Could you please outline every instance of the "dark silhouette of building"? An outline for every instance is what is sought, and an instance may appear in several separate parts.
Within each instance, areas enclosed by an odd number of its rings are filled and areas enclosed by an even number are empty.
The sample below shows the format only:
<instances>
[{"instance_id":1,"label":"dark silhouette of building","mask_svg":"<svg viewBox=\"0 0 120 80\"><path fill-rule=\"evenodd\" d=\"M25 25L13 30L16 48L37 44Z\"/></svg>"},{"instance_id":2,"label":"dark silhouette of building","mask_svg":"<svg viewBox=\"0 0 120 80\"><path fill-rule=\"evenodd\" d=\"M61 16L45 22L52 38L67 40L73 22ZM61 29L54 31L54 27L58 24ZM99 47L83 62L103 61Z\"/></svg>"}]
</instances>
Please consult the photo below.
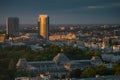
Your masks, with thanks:
<instances>
[{"instance_id":1,"label":"dark silhouette of building","mask_svg":"<svg viewBox=\"0 0 120 80\"><path fill-rule=\"evenodd\" d=\"M19 34L19 18L17 17L7 17L6 20L6 34L10 36L18 36Z\"/></svg>"}]
</instances>

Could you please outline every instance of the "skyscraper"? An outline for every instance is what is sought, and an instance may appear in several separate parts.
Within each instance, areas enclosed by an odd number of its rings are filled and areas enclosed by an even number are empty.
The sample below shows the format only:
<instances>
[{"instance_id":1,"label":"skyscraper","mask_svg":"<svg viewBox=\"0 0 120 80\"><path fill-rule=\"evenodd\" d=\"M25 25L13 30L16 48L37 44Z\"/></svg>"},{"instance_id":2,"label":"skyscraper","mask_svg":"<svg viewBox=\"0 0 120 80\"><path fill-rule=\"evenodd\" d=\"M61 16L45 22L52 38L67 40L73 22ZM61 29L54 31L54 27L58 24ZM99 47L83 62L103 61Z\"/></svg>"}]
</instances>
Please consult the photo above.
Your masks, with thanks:
<instances>
[{"instance_id":1,"label":"skyscraper","mask_svg":"<svg viewBox=\"0 0 120 80\"><path fill-rule=\"evenodd\" d=\"M10 36L17 36L19 33L19 18L15 17L7 17L6 20L6 34L8 34Z\"/></svg>"},{"instance_id":2,"label":"skyscraper","mask_svg":"<svg viewBox=\"0 0 120 80\"><path fill-rule=\"evenodd\" d=\"M49 19L48 15L44 14L40 15L39 14L38 21L38 32L39 36L46 40L50 39L49 38Z\"/></svg>"}]
</instances>

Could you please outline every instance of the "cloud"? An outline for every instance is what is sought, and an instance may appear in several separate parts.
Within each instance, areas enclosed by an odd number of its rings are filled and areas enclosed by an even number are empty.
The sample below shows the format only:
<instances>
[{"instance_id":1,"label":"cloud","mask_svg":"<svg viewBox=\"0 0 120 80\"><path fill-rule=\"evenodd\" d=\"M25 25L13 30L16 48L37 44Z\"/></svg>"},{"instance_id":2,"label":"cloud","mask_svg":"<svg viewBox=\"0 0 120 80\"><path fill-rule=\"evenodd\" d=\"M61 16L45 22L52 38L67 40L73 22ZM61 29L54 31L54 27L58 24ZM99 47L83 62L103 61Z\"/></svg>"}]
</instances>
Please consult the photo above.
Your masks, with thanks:
<instances>
[{"instance_id":1,"label":"cloud","mask_svg":"<svg viewBox=\"0 0 120 80\"><path fill-rule=\"evenodd\" d=\"M120 3L112 3L110 4L98 5L93 6L95 5L85 7L85 8L92 9L98 9L109 8L120 7Z\"/></svg>"},{"instance_id":2,"label":"cloud","mask_svg":"<svg viewBox=\"0 0 120 80\"><path fill-rule=\"evenodd\" d=\"M113 3L112 6L120 7L120 3Z\"/></svg>"},{"instance_id":3,"label":"cloud","mask_svg":"<svg viewBox=\"0 0 120 80\"><path fill-rule=\"evenodd\" d=\"M106 7L102 6L87 6L87 8L92 9L104 8Z\"/></svg>"}]
</instances>

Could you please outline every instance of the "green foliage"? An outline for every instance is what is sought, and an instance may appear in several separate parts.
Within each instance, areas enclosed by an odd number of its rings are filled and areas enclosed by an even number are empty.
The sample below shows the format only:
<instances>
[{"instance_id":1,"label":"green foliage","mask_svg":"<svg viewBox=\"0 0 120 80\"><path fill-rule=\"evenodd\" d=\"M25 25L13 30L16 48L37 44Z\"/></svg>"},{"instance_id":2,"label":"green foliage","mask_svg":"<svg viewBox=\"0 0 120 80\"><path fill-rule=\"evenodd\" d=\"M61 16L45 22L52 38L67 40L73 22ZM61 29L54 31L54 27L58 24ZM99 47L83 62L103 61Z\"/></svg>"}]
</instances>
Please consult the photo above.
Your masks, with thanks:
<instances>
[{"instance_id":1,"label":"green foliage","mask_svg":"<svg viewBox=\"0 0 120 80\"><path fill-rule=\"evenodd\" d=\"M89 67L83 71L81 75L81 77L95 77L96 73L95 69L93 67Z\"/></svg>"},{"instance_id":2,"label":"green foliage","mask_svg":"<svg viewBox=\"0 0 120 80\"><path fill-rule=\"evenodd\" d=\"M80 78L81 72L83 72L79 69L76 69L72 70L70 74L72 78Z\"/></svg>"},{"instance_id":3,"label":"green foliage","mask_svg":"<svg viewBox=\"0 0 120 80\"><path fill-rule=\"evenodd\" d=\"M111 70L107 68L103 65L98 65L96 68L96 73L100 75L111 75L113 73L110 72Z\"/></svg>"},{"instance_id":4,"label":"green foliage","mask_svg":"<svg viewBox=\"0 0 120 80\"><path fill-rule=\"evenodd\" d=\"M16 72L16 74L15 74L17 77L28 76L28 72L27 71L18 69Z\"/></svg>"},{"instance_id":5,"label":"green foliage","mask_svg":"<svg viewBox=\"0 0 120 80\"><path fill-rule=\"evenodd\" d=\"M28 60L29 61L41 61L52 60L54 56L55 56L60 52L61 48L64 50L63 52L68 58L72 60L72 59L76 60L77 58L77 60L84 59L89 59L93 56L98 56L100 55L99 52L95 51L85 51L78 48L66 47L59 47L55 45L51 44L43 45L41 42L40 46L41 44L44 48L44 50L37 50L33 51L29 46L10 46L4 47L4 48L0 46L0 80L12 80L15 78L13 77L20 76L26 76L28 73L24 71L16 71L15 66L19 58L24 58ZM93 77L96 75L94 74L106 75L111 74L111 75L115 74L116 75L120 75L120 65L118 64L119 65L114 65L112 69L108 69L105 67L101 65L97 66L96 68L90 67L84 70L83 72L78 75L76 76L79 77L80 75L81 74L81 77ZM76 74L77 72L72 71ZM32 75L31 73L30 75Z\"/></svg>"},{"instance_id":6,"label":"green foliage","mask_svg":"<svg viewBox=\"0 0 120 80\"><path fill-rule=\"evenodd\" d=\"M4 57L0 59L0 80L14 80L16 70L14 66L15 64L12 59L6 58Z\"/></svg>"},{"instance_id":7,"label":"green foliage","mask_svg":"<svg viewBox=\"0 0 120 80\"><path fill-rule=\"evenodd\" d=\"M0 50L0 66L1 64L0 69L0 80L14 80L16 71L16 64L17 60L25 55L27 54L25 53L29 53L30 47L28 51L27 47L28 48L27 46L8 46L6 47L5 47L1 49ZM28 57L27 55L26 59Z\"/></svg>"},{"instance_id":8,"label":"green foliage","mask_svg":"<svg viewBox=\"0 0 120 80\"><path fill-rule=\"evenodd\" d=\"M85 51L85 55L88 56L89 60L92 56L100 56L100 53L97 51Z\"/></svg>"},{"instance_id":9,"label":"green foliage","mask_svg":"<svg viewBox=\"0 0 120 80\"><path fill-rule=\"evenodd\" d=\"M117 65L114 65L112 69L113 69L115 75L119 75L120 77L120 64L115 64Z\"/></svg>"},{"instance_id":10,"label":"green foliage","mask_svg":"<svg viewBox=\"0 0 120 80\"><path fill-rule=\"evenodd\" d=\"M62 48L64 51L63 52L69 59L74 60L72 59L76 60L85 59L86 58L85 55L82 50L75 47L71 48L73 47L62 47Z\"/></svg>"},{"instance_id":11,"label":"green foliage","mask_svg":"<svg viewBox=\"0 0 120 80\"><path fill-rule=\"evenodd\" d=\"M9 65L8 66L8 70L12 70L15 69L15 64L13 59L10 59Z\"/></svg>"}]
</instances>

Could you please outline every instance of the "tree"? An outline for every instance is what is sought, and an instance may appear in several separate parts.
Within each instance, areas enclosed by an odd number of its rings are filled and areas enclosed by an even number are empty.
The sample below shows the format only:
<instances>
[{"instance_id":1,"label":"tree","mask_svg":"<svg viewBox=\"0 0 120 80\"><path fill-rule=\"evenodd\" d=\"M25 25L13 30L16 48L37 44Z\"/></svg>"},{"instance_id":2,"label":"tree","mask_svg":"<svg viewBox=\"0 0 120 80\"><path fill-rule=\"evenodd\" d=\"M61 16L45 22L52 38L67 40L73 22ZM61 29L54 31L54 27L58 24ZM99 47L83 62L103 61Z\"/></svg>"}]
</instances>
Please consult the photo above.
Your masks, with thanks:
<instances>
[{"instance_id":1,"label":"tree","mask_svg":"<svg viewBox=\"0 0 120 80\"><path fill-rule=\"evenodd\" d=\"M15 64L13 59L10 59L9 66L8 64L8 69L11 70L15 69Z\"/></svg>"},{"instance_id":2,"label":"tree","mask_svg":"<svg viewBox=\"0 0 120 80\"><path fill-rule=\"evenodd\" d=\"M8 65L8 69L7 72L10 80L11 78L13 80L15 77L15 73L16 71L14 59L10 59L10 61Z\"/></svg>"},{"instance_id":3,"label":"tree","mask_svg":"<svg viewBox=\"0 0 120 80\"><path fill-rule=\"evenodd\" d=\"M87 68L82 72L81 77L94 77L96 74L96 72L94 68L93 67L89 67Z\"/></svg>"},{"instance_id":4,"label":"tree","mask_svg":"<svg viewBox=\"0 0 120 80\"><path fill-rule=\"evenodd\" d=\"M110 70L103 65L98 65L96 68L96 73L100 75L107 75L111 74Z\"/></svg>"},{"instance_id":5,"label":"tree","mask_svg":"<svg viewBox=\"0 0 120 80\"><path fill-rule=\"evenodd\" d=\"M70 76L75 78L79 78L82 71L79 69L75 69L71 71Z\"/></svg>"},{"instance_id":6,"label":"tree","mask_svg":"<svg viewBox=\"0 0 120 80\"><path fill-rule=\"evenodd\" d=\"M0 42L0 52L2 52L3 48Z\"/></svg>"},{"instance_id":7,"label":"tree","mask_svg":"<svg viewBox=\"0 0 120 80\"><path fill-rule=\"evenodd\" d=\"M113 70L115 75L120 75L120 64L117 64L113 65L112 71Z\"/></svg>"},{"instance_id":8,"label":"tree","mask_svg":"<svg viewBox=\"0 0 120 80\"><path fill-rule=\"evenodd\" d=\"M29 73L27 71L18 69L16 72L16 77L27 76L28 76Z\"/></svg>"}]
</instances>

